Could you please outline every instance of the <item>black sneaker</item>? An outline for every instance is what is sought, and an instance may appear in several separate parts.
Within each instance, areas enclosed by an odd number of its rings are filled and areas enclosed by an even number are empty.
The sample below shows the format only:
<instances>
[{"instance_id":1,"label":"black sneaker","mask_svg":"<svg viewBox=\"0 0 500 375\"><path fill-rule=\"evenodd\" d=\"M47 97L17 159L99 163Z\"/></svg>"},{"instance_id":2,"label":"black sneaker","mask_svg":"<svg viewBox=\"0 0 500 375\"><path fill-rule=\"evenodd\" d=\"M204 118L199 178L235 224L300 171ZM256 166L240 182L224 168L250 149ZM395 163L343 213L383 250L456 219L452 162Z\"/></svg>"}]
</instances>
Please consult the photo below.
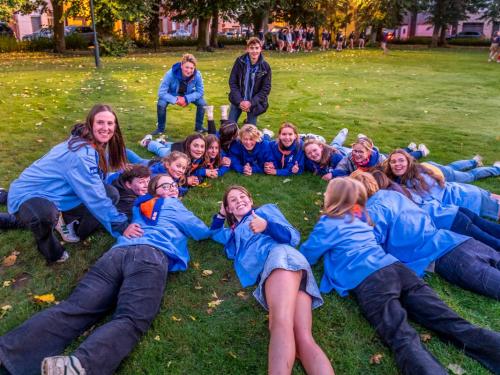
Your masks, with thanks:
<instances>
[{"instance_id":1,"label":"black sneaker","mask_svg":"<svg viewBox=\"0 0 500 375\"><path fill-rule=\"evenodd\" d=\"M154 130L154 131L150 133L150 135L155 136L155 135L159 135L164 133L165 132L158 129Z\"/></svg>"},{"instance_id":2,"label":"black sneaker","mask_svg":"<svg viewBox=\"0 0 500 375\"><path fill-rule=\"evenodd\" d=\"M0 204L5 204L7 203L8 191L6 189L2 188L0 188Z\"/></svg>"},{"instance_id":3,"label":"black sneaker","mask_svg":"<svg viewBox=\"0 0 500 375\"><path fill-rule=\"evenodd\" d=\"M15 215L10 214L5 212L0 212L0 229L17 229L22 227L20 223L18 221Z\"/></svg>"},{"instance_id":4,"label":"black sneaker","mask_svg":"<svg viewBox=\"0 0 500 375\"><path fill-rule=\"evenodd\" d=\"M196 129L195 132L200 133L204 133L208 132L208 129L203 127L204 128L198 129Z\"/></svg>"}]
</instances>

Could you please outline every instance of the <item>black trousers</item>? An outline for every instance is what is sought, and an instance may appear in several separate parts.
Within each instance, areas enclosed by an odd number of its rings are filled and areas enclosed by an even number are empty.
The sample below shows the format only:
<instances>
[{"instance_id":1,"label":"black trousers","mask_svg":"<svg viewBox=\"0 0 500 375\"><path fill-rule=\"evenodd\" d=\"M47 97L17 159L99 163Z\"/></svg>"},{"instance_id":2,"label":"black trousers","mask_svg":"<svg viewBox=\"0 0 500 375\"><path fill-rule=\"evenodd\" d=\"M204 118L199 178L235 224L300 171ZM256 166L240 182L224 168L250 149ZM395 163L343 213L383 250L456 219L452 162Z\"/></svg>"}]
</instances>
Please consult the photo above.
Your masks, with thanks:
<instances>
[{"instance_id":1,"label":"black trousers","mask_svg":"<svg viewBox=\"0 0 500 375\"><path fill-rule=\"evenodd\" d=\"M50 264L60 258L65 250L55 233L55 227L58 220L59 212L55 204L48 200L43 198L36 197L28 200L23 203L16 214L16 217L22 227L29 229L33 232L38 249ZM79 220L79 225L75 226L77 235L83 240L96 230L100 225L99 221L93 217L89 210L82 204L72 209L63 212L63 219L68 224L75 220ZM114 204L118 203L119 197L117 189L110 185L105 185L107 196L111 198Z\"/></svg>"},{"instance_id":2,"label":"black trousers","mask_svg":"<svg viewBox=\"0 0 500 375\"><path fill-rule=\"evenodd\" d=\"M422 344L418 334L408 323L408 316L423 326L436 332L443 341L452 343L467 354L478 361L495 374L500 374L500 333L475 326L459 316L441 300L431 288L411 270L398 262L384 268L372 274L353 290L363 314L383 340L392 350L396 358L397 366L403 374L420 375L444 375L448 373L432 354L428 352Z\"/></svg>"}]
</instances>

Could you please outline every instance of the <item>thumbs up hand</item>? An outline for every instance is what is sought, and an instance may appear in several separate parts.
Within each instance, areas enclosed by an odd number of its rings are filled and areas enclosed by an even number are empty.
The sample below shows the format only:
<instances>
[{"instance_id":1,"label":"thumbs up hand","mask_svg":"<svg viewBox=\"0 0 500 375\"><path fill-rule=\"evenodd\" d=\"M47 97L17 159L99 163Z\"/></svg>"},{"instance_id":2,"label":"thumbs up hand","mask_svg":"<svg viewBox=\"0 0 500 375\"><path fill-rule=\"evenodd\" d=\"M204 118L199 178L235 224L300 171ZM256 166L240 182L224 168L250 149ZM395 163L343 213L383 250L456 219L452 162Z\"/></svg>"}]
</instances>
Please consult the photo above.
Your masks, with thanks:
<instances>
[{"instance_id":1,"label":"thumbs up hand","mask_svg":"<svg viewBox=\"0 0 500 375\"><path fill-rule=\"evenodd\" d=\"M291 170L292 173L294 174L298 173L299 169L299 166L297 161L295 161L295 163Z\"/></svg>"},{"instance_id":2,"label":"thumbs up hand","mask_svg":"<svg viewBox=\"0 0 500 375\"><path fill-rule=\"evenodd\" d=\"M267 221L261 217L254 213L256 212L252 210L252 218L249 225L250 229L255 233L261 233L265 231L267 227Z\"/></svg>"},{"instance_id":3,"label":"thumbs up hand","mask_svg":"<svg viewBox=\"0 0 500 375\"><path fill-rule=\"evenodd\" d=\"M246 163L243 169L243 174L247 176L253 175L252 174L252 168L250 164L248 163Z\"/></svg>"}]
</instances>

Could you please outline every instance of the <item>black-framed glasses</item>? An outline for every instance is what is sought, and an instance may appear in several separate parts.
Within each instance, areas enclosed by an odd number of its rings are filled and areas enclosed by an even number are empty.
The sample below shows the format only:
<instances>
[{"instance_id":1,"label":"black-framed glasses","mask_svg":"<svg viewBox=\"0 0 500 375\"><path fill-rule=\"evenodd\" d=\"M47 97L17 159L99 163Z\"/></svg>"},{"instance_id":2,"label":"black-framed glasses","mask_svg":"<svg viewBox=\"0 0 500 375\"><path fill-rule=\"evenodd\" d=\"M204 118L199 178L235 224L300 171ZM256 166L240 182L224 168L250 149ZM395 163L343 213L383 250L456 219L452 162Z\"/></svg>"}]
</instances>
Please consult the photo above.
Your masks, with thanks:
<instances>
[{"instance_id":1,"label":"black-framed glasses","mask_svg":"<svg viewBox=\"0 0 500 375\"><path fill-rule=\"evenodd\" d=\"M157 189L161 188L165 190L176 189L178 188L178 184L175 182L171 182L173 183L164 183L160 185L159 185L155 188Z\"/></svg>"}]
</instances>

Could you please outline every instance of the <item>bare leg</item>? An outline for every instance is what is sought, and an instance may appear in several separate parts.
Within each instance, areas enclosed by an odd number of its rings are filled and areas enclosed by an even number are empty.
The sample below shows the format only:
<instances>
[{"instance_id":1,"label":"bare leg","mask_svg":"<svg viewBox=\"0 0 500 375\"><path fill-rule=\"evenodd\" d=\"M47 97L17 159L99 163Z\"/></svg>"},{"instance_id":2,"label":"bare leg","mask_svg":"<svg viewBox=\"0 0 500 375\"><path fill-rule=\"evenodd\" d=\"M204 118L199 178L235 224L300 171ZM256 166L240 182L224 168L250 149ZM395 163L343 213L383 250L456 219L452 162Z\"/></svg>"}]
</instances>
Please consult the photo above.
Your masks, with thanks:
<instances>
[{"instance_id":1,"label":"bare leg","mask_svg":"<svg viewBox=\"0 0 500 375\"><path fill-rule=\"evenodd\" d=\"M296 352L293 326L296 301L301 279L302 272L296 272L280 269L275 269L266 280L265 287L266 300L269 307L269 322L270 340L268 356L268 374L273 375L278 375L291 374L295 358Z\"/></svg>"},{"instance_id":2,"label":"bare leg","mask_svg":"<svg viewBox=\"0 0 500 375\"><path fill-rule=\"evenodd\" d=\"M294 323L294 328L295 340L297 348L297 356L305 369L307 374L312 375L333 375L334 371L329 359L315 341L312 335L312 311L311 307L312 301L311 297L306 293L299 290L296 301Z\"/></svg>"}]
</instances>

